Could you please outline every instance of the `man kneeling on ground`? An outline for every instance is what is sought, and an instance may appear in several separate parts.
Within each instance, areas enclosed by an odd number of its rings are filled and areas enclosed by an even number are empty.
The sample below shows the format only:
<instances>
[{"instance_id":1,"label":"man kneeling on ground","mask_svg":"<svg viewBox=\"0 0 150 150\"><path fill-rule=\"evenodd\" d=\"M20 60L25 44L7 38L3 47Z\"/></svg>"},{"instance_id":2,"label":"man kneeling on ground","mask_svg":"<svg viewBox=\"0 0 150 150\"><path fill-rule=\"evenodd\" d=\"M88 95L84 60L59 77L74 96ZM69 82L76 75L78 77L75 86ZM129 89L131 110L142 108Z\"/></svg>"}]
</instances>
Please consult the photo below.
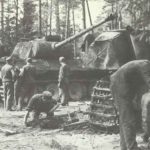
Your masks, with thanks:
<instances>
[{"instance_id":1,"label":"man kneeling on ground","mask_svg":"<svg viewBox=\"0 0 150 150\"><path fill-rule=\"evenodd\" d=\"M58 105L56 100L52 99L52 93L48 92L50 91L45 91L41 94L36 94L33 96L32 97L29 102L27 108L27 112L24 119L24 122L26 126L33 126L38 124L39 122L39 115L43 112L47 114L47 117L51 117L54 116L54 111L60 106ZM30 112L33 112L33 120L29 122L27 122L27 120L29 116Z\"/></svg>"}]
</instances>

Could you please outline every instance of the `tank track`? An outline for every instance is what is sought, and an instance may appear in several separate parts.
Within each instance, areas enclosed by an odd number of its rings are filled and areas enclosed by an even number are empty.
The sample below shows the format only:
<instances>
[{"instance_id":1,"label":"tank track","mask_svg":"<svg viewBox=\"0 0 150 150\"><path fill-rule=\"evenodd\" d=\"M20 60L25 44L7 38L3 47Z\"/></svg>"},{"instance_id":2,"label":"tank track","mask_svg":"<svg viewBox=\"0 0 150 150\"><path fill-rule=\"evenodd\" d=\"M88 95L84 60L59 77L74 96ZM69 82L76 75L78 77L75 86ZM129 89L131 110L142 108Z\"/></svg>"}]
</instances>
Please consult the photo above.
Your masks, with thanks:
<instances>
[{"instance_id":1,"label":"tank track","mask_svg":"<svg viewBox=\"0 0 150 150\"><path fill-rule=\"evenodd\" d=\"M113 99L109 88L110 82L105 80L98 80L93 88L93 91L91 96L90 113L89 111L90 119L90 124L98 129L102 130L108 133L118 133L118 123L119 125L118 117L118 113L114 104L114 100Z\"/></svg>"}]
</instances>

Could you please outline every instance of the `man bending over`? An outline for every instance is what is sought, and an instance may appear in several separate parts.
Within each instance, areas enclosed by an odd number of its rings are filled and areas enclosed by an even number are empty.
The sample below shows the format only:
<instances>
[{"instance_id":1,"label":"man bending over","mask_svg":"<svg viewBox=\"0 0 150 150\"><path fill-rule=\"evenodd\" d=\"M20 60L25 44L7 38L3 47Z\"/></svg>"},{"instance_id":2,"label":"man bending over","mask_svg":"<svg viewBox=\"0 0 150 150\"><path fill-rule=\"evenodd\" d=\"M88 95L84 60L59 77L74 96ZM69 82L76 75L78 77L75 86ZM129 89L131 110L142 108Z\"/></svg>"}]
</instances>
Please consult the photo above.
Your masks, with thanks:
<instances>
[{"instance_id":1,"label":"man bending over","mask_svg":"<svg viewBox=\"0 0 150 150\"><path fill-rule=\"evenodd\" d=\"M31 98L28 104L27 108L27 112L24 119L24 122L26 126L29 126L29 122L27 122L30 112L33 112L33 121L32 119L33 124L38 124L39 120L39 115L43 112L47 114L47 117L49 117L54 115L54 111L60 106L58 105L56 100L52 99L52 95L49 91L45 91L41 94L36 94L33 96Z\"/></svg>"}]
</instances>

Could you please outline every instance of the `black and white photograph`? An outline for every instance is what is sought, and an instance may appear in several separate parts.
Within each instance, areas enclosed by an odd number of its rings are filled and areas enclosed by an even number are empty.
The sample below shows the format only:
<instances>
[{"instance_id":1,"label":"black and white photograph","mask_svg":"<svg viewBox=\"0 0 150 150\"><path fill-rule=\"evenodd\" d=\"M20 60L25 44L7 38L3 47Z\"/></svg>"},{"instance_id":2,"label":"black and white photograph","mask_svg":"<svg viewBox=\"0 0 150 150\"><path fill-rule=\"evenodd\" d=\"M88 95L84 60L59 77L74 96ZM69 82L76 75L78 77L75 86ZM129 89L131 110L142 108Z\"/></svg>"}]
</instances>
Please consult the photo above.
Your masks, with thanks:
<instances>
[{"instance_id":1,"label":"black and white photograph","mask_svg":"<svg viewBox=\"0 0 150 150\"><path fill-rule=\"evenodd\" d=\"M0 0L0 150L150 150L150 0Z\"/></svg>"}]
</instances>

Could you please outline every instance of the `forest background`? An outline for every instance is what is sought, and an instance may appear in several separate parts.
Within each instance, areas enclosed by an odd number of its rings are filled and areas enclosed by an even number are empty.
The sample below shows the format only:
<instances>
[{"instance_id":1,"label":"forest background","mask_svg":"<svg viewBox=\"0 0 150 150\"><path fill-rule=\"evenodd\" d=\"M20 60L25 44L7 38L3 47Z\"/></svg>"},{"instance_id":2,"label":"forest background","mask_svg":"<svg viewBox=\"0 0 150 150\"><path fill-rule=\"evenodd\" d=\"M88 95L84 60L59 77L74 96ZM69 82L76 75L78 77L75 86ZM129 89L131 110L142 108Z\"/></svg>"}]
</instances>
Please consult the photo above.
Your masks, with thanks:
<instances>
[{"instance_id":1,"label":"forest background","mask_svg":"<svg viewBox=\"0 0 150 150\"><path fill-rule=\"evenodd\" d=\"M125 28L128 25L132 26L135 29L150 29L150 0L0 0L0 34L1 42L5 44L11 51L15 45L22 39L26 39L31 40L37 38L41 38L45 37L49 35L61 35L62 38L65 39L94 24L98 22L107 17L110 13L115 13L117 17L114 21L106 24L97 30L96 32L100 32L104 30L121 29Z\"/></svg>"}]
</instances>

